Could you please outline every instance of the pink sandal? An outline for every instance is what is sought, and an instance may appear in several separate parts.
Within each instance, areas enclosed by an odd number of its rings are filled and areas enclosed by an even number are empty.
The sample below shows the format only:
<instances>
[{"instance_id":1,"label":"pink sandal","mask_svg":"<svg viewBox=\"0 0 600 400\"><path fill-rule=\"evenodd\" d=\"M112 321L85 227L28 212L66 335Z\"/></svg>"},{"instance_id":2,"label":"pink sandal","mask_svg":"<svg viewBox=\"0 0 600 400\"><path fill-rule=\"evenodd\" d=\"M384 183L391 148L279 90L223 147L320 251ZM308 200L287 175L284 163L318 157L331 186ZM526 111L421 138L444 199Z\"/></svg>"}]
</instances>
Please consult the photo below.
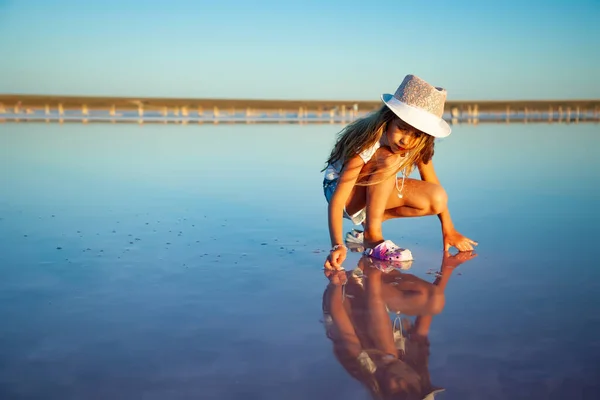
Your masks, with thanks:
<instances>
[{"instance_id":1,"label":"pink sandal","mask_svg":"<svg viewBox=\"0 0 600 400\"><path fill-rule=\"evenodd\" d=\"M387 261L397 261L401 262L406 261L412 261L413 259L412 254L410 250L401 248L395 244L390 240L385 240L385 241L371 249L366 249L364 253L366 255L380 260Z\"/></svg>"}]
</instances>

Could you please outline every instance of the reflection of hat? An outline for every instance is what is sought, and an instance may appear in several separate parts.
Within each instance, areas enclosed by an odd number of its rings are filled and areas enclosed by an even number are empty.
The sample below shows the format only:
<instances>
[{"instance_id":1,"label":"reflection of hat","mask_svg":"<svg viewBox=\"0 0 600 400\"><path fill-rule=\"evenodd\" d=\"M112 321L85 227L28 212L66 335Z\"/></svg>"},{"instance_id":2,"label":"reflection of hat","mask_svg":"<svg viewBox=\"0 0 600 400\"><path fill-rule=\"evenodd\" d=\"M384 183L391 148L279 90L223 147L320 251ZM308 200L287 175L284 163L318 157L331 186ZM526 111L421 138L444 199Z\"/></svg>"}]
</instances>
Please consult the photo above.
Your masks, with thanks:
<instances>
[{"instance_id":1,"label":"reflection of hat","mask_svg":"<svg viewBox=\"0 0 600 400\"><path fill-rule=\"evenodd\" d=\"M359 364L361 369L365 372L370 375L374 375L378 368L377 366L367 352L363 350L357 358ZM421 399L424 400L434 400L436 394L445 391L445 388L439 387L430 387L430 391ZM400 364L404 368L410 368L407 364L397 358L396 362Z\"/></svg>"},{"instance_id":2,"label":"reflection of hat","mask_svg":"<svg viewBox=\"0 0 600 400\"><path fill-rule=\"evenodd\" d=\"M437 393L445 391L445 389L443 388L435 388L427 395L422 399L425 400L434 400L435 396Z\"/></svg>"},{"instance_id":3,"label":"reflection of hat","mask_svg":"<svg viewBox=\"0 0 600 400\"><path fill-rule=\"evenodd\" d=\"M434 137L441 138L448 136L451 132L450 126L442 118L447 93L445 89L439 87L435 87L414 75L407 75L394 94L382 94L381 98L388 108L392 111L402 120L417 129Z\"/></svg>"}]
</instances>

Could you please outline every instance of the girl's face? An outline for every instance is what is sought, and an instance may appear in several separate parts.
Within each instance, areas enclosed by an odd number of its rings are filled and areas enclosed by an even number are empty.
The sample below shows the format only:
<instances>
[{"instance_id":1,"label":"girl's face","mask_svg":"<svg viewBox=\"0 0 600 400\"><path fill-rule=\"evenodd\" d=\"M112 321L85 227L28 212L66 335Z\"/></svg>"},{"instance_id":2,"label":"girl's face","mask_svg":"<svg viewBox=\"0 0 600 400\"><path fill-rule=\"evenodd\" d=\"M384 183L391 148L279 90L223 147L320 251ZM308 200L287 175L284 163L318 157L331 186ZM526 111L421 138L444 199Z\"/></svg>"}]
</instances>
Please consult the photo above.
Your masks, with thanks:
<instances>
[{"instance_id":1,"label":"girl's face","mask_svg":"<svg viewBox=\"0 0 600 400\"><path fill-rule=\"evenodd\" d=\"M418 138L425 134L398 118L396 118L387 124L386 134L387 144L394 153L400 153L408 151L415 147Z\"/></svg>"}]
</instances>

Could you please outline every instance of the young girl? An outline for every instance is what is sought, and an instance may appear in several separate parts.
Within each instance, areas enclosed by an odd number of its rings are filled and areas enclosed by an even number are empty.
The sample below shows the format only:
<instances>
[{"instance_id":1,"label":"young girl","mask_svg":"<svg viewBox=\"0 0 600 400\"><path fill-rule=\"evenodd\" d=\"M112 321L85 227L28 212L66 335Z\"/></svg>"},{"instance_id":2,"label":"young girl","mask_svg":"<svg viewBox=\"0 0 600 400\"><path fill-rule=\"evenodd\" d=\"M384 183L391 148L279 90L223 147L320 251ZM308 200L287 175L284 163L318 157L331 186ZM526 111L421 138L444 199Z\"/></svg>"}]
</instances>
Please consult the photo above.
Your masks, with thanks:
<instances>
[{"instance_id":1,"label":"young girl","mask_svg":"<svg viewBox=\"0 0 600 400\"><path fill-rule=\"evenodd\" d=\"M393 218L438 215L441 222L444 250L454 246L460 251L470 251L476 243L455 230L447 208L447 196L436 175L432 161L435 138L447 137L451 131L450 127L442 118L446 96L446 90L431 85L414 75L407 75L393 96L385 93L381 97L384 103L379 110L350 124L341 132L327 162L323 184L325 196L328 202L328 223L332 248L325 263L325 267L339 269L346 256L347 249L342 238L342 220L346 218L364 227L364 233L356 231L347 238L355 242L364 241L365 254L384 260L412 260L411 252L401 248L383 237L381 225L383 221ZM422 180L406 178L416 165ZM397 174L402 170L402 178L397 179Z\"/></svg>"}]
</instances>

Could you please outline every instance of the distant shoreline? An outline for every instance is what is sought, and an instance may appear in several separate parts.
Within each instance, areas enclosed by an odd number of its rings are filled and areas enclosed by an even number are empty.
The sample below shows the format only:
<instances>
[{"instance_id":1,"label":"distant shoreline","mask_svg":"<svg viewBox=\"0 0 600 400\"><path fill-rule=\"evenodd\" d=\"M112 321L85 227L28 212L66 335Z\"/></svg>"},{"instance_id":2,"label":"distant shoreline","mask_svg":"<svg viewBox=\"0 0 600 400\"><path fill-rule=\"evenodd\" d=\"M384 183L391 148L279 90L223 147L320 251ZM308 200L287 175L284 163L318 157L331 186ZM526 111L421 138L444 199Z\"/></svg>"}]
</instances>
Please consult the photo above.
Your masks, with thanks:
<instances>
[{"instance_id":1,"label":"distant shoreline","mask_svg":"<svg viewBox=\"0 0 600 400\"><path fill-rule=\"evenodd\" d=\"M86 104L90 107L107 108L114 105L120 108L136 109L141 105L147 108L176 107L233 108L237 109L252 108L264 110L273 109L295 109L301 107L317 110L318 109L326 110L344 107L351 109L356 105L359 110L368 110L375 109L381 105L381 101L349 100L288 100L266 99L233 99L211 98L175 98L82 96L40 95L0 94L0 101L6 108L19 103L25 107L43 107L47 104L54 106L61 104L67 109L81 108L82 104ZM480 111L504 110L507 106L519 109L527 107L531 108L566 107L586 109L600 108L600 99L557 99L553 100L447 100L445 109L449 111L456 106L462 108L477 105Z\"/></svg>"},{"instance_id":2,"label":"distant shoreline","mask_svg":"<svg viewBox=\"0 0 600 400\"><path fill-rule=\"evenodd\" d=\"M82 96L0 94L0 121L54 121L65 122L72 119L82 122L133 122L146 123L184 122L265 123L269 122L312 123L347 123L380 107L382 103L378 101L318 100L201 99L181 98L148 98ZM503 122L515 121L534 122L597 122L600 118L600 99L578 100L499 100L447 101L443 118L454 123Z\"/></svg>"}]
</instances>

